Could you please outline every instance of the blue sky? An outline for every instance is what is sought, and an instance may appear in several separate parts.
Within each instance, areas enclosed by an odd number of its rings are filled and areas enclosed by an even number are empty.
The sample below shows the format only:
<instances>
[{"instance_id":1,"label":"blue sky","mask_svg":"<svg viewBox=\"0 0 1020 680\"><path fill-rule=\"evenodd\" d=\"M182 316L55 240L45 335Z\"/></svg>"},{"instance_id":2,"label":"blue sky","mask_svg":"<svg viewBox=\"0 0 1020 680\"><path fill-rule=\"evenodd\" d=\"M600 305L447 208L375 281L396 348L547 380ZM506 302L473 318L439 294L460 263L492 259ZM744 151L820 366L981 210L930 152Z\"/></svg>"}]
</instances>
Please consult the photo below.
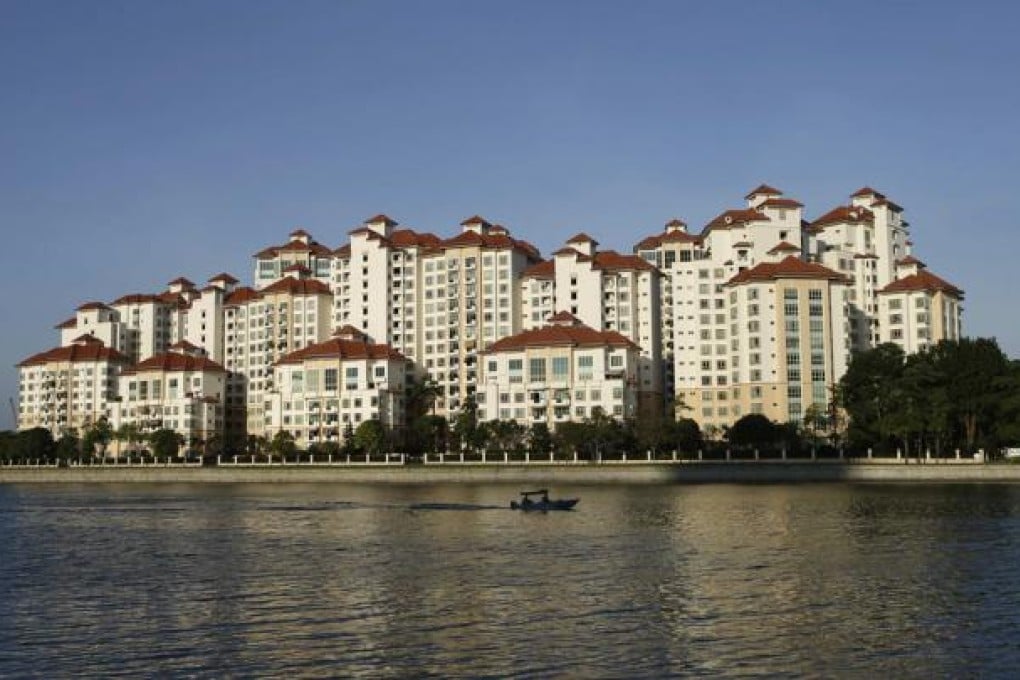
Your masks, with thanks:
<instances>
[{"instance_id":1,"label":"blue sky","mask_svg":"<svg viewBox=\"0 0 1020 680\"><path fill-rule=\"evenodd\" d=\"M451 235L462 218L478 212L550 253L580 229L621 252L677 215L697 228L763 181L806 203L809 219L818 216L867 183L906 208L919 258L966 291L965 332L997 338L1009 355L1020 357L1015 274L1018 216L1012 197L1020 174L1020 42L1014 38L1020 15L1017 3L879 2L341 2L57 2L8 0L0 5L0 218L5 241L0 272L4 326L0 354L0 397L16 397L17 361L58 344L55 326L84 301L159 290L180 274L200 283L224 269L249 281L253 253L302 225L320 241L336 247L362 219L383 211L409 227ZM12 425L5 405L0 428Z\"/></svg>"}]
</instances>

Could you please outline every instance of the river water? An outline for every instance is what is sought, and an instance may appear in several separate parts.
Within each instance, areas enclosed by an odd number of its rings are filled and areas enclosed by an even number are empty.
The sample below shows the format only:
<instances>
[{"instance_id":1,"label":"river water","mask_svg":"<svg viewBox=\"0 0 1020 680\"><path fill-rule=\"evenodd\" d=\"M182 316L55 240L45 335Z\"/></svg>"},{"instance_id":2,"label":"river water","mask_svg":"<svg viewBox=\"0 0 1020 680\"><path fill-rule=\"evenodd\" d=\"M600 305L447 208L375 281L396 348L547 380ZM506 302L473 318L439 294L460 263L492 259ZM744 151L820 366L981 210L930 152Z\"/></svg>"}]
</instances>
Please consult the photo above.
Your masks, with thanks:
<instances>
[{"instance_id":1,"label":"river water","mask_svg":"<svg viewBox=\"0 0 1020 680\"><path fill-rule=\"evenodd\" d=\"M1020 486L771 485L637 486L554 489L554 495L578 494L582 501L573 513L526 514L506 509L517 489L505 486L359 486L322 485L0 485L0 677L559 677L573 678L765 675L926 677L1014 676L1020 663Z\"/></svg>"}]
</instances>

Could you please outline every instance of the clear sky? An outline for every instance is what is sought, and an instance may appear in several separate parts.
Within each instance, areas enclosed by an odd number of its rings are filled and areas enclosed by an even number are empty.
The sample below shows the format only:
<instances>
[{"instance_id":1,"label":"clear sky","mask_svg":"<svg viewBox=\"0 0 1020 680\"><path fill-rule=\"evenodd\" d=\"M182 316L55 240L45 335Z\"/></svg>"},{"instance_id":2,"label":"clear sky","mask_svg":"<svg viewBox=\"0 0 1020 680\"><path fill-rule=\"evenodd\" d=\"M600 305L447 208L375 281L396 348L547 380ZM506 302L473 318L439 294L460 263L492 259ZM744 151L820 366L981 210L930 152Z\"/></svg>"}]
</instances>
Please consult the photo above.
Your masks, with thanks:
<instances>
[{"instance_id":1,"label":"clear sky","mask_svg":"<svg viewBox=\"0 0 1020 680\"><path fill-rule=\"evenodd\" d=\"M452 236L462 219L477 212L550 253L580 229L621 252L677 216L697 229L763 181L806 203L809 220L842 202L861 185L871 185L905 207L917 254L931 270L966 290L965 332L996 337L1011 356L1020 357L1017 268L1020 216L1013 199L1020 174L1020 2L560 1L189 2L4 0L0 5L0 219L2 227L0 397L16 397L17 361L58 344L57 324L83 302L159 290L180 274L200 283L222 270L250 282L253 253L302 226L327 245L338 246L362 219L383 211L408 227ZM0 428L13 425L5 403Z\"/></svg>"}]
</instances>

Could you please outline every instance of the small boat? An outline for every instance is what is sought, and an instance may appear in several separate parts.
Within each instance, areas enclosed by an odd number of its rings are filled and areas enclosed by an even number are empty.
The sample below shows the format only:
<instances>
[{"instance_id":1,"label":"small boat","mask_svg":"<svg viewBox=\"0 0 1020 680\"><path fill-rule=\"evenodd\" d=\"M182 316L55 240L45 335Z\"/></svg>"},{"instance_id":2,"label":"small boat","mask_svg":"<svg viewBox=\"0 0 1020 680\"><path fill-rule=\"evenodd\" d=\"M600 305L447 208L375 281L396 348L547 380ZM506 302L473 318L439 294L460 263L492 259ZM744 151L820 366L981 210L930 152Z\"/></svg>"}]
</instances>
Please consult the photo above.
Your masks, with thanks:
<instances>
[{"instance_id":1,"label":"small boat","mask_svg":"<svg viewBox=\"0 0 1020 680\"><path fill-rule=\"evenodd\" d=\"M548 495L548 491L544 489L533 491L529 491L521 492L521 501L511 500L510 505L511 509L527 511L542 511L540 512L563 510L570 510L579 502L579 498L565 499L550 499Z\"/></svg>"}]
</instances>

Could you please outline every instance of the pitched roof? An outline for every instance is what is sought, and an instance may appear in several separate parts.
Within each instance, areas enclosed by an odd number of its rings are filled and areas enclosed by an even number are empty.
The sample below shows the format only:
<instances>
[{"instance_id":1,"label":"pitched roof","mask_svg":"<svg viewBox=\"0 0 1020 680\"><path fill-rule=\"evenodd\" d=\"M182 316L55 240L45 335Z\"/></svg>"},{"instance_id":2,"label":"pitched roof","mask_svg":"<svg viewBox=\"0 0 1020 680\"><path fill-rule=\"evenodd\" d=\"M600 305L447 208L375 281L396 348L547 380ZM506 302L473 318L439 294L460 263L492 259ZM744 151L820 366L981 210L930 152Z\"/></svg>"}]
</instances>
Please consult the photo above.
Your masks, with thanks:
<instances>
[{"instance_id":1,"label":"pitched roof","mask_svg":"<svg viewBox=\"0 0 1020 680\"><path fill-rule=\"evenodd\" d=\"M384 223L391 226L395 226L399 223L384 214L381 213L374 216L364 220L364 224L369 224Z\"/></svg>"},{"instance_id":2,"label":"pitched roof","mask_svg":"<svg viewBox=\"0 0 1020 680\"><path fill-rule=\"evenodd\" d=\"M583 325L581 321L576 316L565 310L562 310L550 316L547 320L548 322L557 323L568 323L572 325Z\"/></svg>"},{"instance_id":3,"label":"pitched roof","mask_svg":"<svg viewBox=\"0 0 1020 680\"><path fill-rule=\"evenodd\" d=\"M576 243L596 243L594 239L593 239L585 233L581 232L572 237L566 241L567 244Z\"/></svg>"},{"instance_id":4,"label":"pitched roof","mask_svg":"<svg viewBox=\"0 0 1020 680\"><path fill-rule=\"evenodd\" d=\"M461 222L461 226L466 226L478 224L485 226L492 226L489 222L480 216L479 215L475 215L466 219Z\"/></svg>"},{"instance_id":5,"label":"pitched roof","mask_svg":"<svg viewBox=\"0 0 1020 680\"><path fill-rule=\"evenodd\" d=\"M493 353L507 351L516 351L531 347L561 346L590 347L606 346L615 347L637 347L632 341L615 331L598 331L584 325L547 325L540 328L532 329L499 340L489 346L485 353Z\"/></svg>"},{"instance_id":6,"label":"pitched roof","mask_svg":"<svg viewBox=\"0 0 1020 680\"><path fill-rule=\"evenodd\" d=\"M70 345L51 349L31 356L19 363L17 367L22 367L59 362L68 362L72 363L106 361L106 362L126 364L130 362L129 358L116 350L105 346L101 341L91 336L80 336Z\"/></svg>"},{"instance_id":7,"label":"pitched roof","mask_svg":"<svg viewBox=\"0 0 1020 680\"><path fill-rule=\"evenodd\" d=\"M555 260L544 260L525 269L521 274L522 278L554 278L555 274Z\"/></svg>"},{"instance_id":8,"label":"pitched roof","mask_svg":"<svg viewBox=\"0 0 1020 680\"><path fill-rule=\"evenodd\" d=\"M174 352L165 352L151 357L122 372L123 376L143 372L155 371L168 372L184 371L189 372L212 372L225 373L226 369L218 363L204 356L198 356Z\"/></svg>"},{"instance_id":9,"label":"pitched roof","mask_svg":"<svg viewBox=\"0 0 1020 680\"><path fill-rule=\"evenodd\" d=\"M107 305L101 302L97 301L90 301L92 302L87 302L79 306L76 311L86 311L96 309L110 309Z\"/></svg>"},{"instance_id":10,"label":"pitched roof","mask_svg":"<svg viewBox=\"0 0 1020 680\"><path fill-rule=\"evenodd\" d=\"M687 227L687 223L682 220L677 218L670 219L665 225L667 227Z\"/></svg>"},{"instance_id":11,"label":"pitched roof","mask_svg":"<svg viewBox=\"0 0 1020 680\"><path fill-rule=\"evenodd\" d=\"M241 287L232 291L224 300L224 306L236 306L260 298L259 292L249 287Z\"/></svg>"},{"instance_id":12,"label":"pitched roof","mask_svg":"<svg viewBox=\"0 0 1020 680\"><path fill-rule=\"evenodd\" d=\"M309 237L311 236L307 231L302 228L297 228L288 235L294 237Z\"/></svg>"},{"instance_id":13,"label":"pitched roof","mask_svg":"<svg viewBox=\"0 0 1020 680\"><path fill-rule=\"evenodd\" d=\"M201 348L186 340L180 340L169 347L170 350L181 349L189 351L201 350Z\"/></svg>"},{"instance_id":14,"label":"pitched roof","mask_svg":"<svg viewBox=\"0 0 1020 680\"><path fill-rule=\"evenodd\" d=\"M921 291L940 292L962 298L964 294L963 290L926 270L922 269L916 273L891 282L878 293L891 293Z\"/></svg>"},{"instance_id":15,"label":"pitched roof","mask_svg":"<svg viewBox=\"0 0 1020 680\"><path fill-rule=\"evenodd\" d=\"M452 238L441 241L436 247L445 248L474 247L493 249L511 249L520 250L533 259L540 259L539 250L526 241L515 239L504 233L496 233L482 234L472 231L465 231Z\"/></svg>"},{"instance_id":16,"label":"pitched roof","mask_svg":"<svg viewBox=\"0 0 1020 680\"><path fill-rule=\"evenodd\" d=\"M762 202L758 207L793 208L799 208L804 207L802 203L796 200L788 198L782 198L772 197Z\"/></svg>"},{"instance_id":17,"label":"pitched roof","mask_svg":"<svg viewBox=\"0 0 1020 680\"><path fill-rule=\"evenodd\" d=\"M807 262L795 256L791 255L776 263L761 263L749 269L740 272L728 281L727 285L756 281L770 281L780 279L796 278L805 279L821 279L845 282L850 282L847 277L818 263Z\"/></svg>"},{"instance_id":18,"label":"pitched roof","mask_svg":"<svg viewBox=\"0 0 1020 680\"><path fill-rule=\"evenodd\" d=\"M362 340L351 340L334 337L329 340L300 349L283 356L275 363L280 364L295 364L314 359L381 359L406 360L402 354L388 345L368 343Z\"/></svg>"},{"instance_id":19,"label":"pitched roof","mask_svg":"<svg viewBox=\"0 0 1020 680\"><path fill-rule=\"evenodd\" d=\"M392 231L388 239L392 246L399 248L405 248L418 247L427 248L438 247L442 241L439 237L431 233L425 232L419 232L409 229L403 229Z\"/></svg>"},{"instance_id":20,"label":"pitched roof","mask_svg":"<svg viewBox=\"0 0 1020 680\"><path fill-rule=\"evenodd\" d=\"M725 211L708 223L703 230L703 234L713 229L727 229L752 222L763 221L771 221L769 217L753 208L746 209L734 209Z\"/></svg>"},{"instance_id":21,"label":"pitched roof","mask_svg":"<svg viewBox=\"0 0 1020 680\"><path fill-rule=\"evenodd\" d=\"M330 256L332 252L329 248L313 240L306 243L300 240L294 239L283 245L271 246L265 248L255 253L253 257L260 259L268 259L277 257L280 253L287 252L309 252L317 256L326 257Z\"/></svg>"},{"instance_id":22,"label":"pitched roof","mask_svg":"<svg viewBox=\"0 0 1020 680\"><path fill-rule=\"evenodd\" d=\"M350 258L351 254L351 246L349 242L337 248L333 253L336 256L342 258Z\"/></svg>"},{"instance_id":23,"label":"pitched roof","mask_svg":"<svg viewBox=\"0 0 1020 680\"><path fill-rule=\"evenodd\" d=\"M869 186L864 186L851 194L851 197L862 197L869 196L873 195L877 197L882 197L883 195L875 190Z\"/></svg>"},{"instance_id":24,"label":"pitched roof","mask_svg":"<svg viewBox=\"0 0 1020 680\"><path fill-rule=\"evenodd\" d=\"M802 250L797 246L792 244L784 240L779 242L779 243L768 251L766 251L770 254L784 252L794 252Z\"/></svg>"},{"instance_id":25,"label":"pitched roof","mask_svg":"<svg viewBox=\"0 0 1020 680\"><path fill-rule=\"evenodd\" d=\"M685 243L696 244L700 242L700 238L684 231L668 231L661 234L649 236L643 239L635 246L635 250L645 250L654 249L659 247L666 243Z\"/></svg>"},{"instance_id":26,"label":"pitched roof","mask_svg":"<svg viewBox=\"0 0 1020 680\"><path fill-rule=\"evenodd\" d=\"M917 265L923 268L926 266L925 263L920 260L912 255L909 255L895 262L896 265Z\"/></svg>"},{"instance_id":27,"label":"pitched roof","mask_svg":"<svg viewBox=\"0 0 1020 680\"><path fill-rule=\"evenodd\" d=\"M753 197L757 195L782 196L783 192L766 184L761 184L746 195L745 200Z\"/></svg>"},{"instance_id":28,"label":"pitched roof","mask_svg":"<svg viewBox=\"0 0 1020 680\"><path fill-rule=\"evenodd\" d=\"M811 222L811 228L816 229L831 224L837 224L848 223L853 224L872 223L874 220L874 214L865 208L853 206L841 206L834 208L820 217Z\"/></svg>"},{"instance_id":29,"label":"pitched roof","mask_svg":"<svg viewBox=\"0 0 1020 680\"><path fill-rule=\"evenodd\" d=\"M68 319L55 326L56 329L68 329L77 327L77 322L76 317L72 317Z\"/></svg>"},{"instance_id":30,"label":"pitched roof","mask_svg":"<svg viewBox=\"0 0 1020 680\"><path fill-rule=\"evenodd\" d=\"M300 280L287 276L262 289L261 295L285 293L293 295L330 294L330 290L327 284L315 279L306 279Z\"/></svg>"},{"instance_id":31,"label":"pitched roof","mask_svg":"<svg viewBox=\"0 0 1020 680\"><path fill-rule=\"evenodd\" d=\"M239 280L229 274L224 272L216 275L207 280L211 282L221 281L228 284L234 284L239 283Z\"/></svg>"},{"instance_id":32,"label":"pitched roof","mask_svg":"<svg viewBox=\"0 0 1020 680\"><path fill-rule=\"evenodd\" d=\"M189 288L194 287L194 283L188 279L182 276L183 277L178 277L168 283L167 286L179 285L183 287Z\"/></svg>"},{"instance_id":33,"label":"pitched roof","mask_svg":"<svg viewBox=\"0 0 1020 680\"><path fill-rule=\"evenodd\" d=\"M647 271L659 273L658 268L641 257L634 255L622 255L612 250L595 252L594 261L596 268L607 270L632 270Z\"/></svg>"}]
</instances>

